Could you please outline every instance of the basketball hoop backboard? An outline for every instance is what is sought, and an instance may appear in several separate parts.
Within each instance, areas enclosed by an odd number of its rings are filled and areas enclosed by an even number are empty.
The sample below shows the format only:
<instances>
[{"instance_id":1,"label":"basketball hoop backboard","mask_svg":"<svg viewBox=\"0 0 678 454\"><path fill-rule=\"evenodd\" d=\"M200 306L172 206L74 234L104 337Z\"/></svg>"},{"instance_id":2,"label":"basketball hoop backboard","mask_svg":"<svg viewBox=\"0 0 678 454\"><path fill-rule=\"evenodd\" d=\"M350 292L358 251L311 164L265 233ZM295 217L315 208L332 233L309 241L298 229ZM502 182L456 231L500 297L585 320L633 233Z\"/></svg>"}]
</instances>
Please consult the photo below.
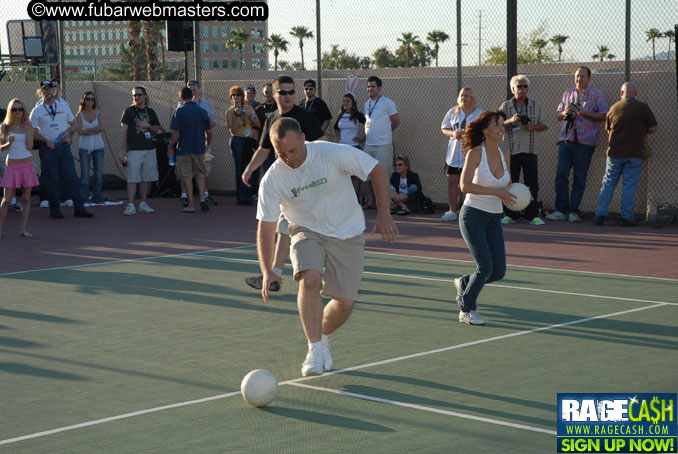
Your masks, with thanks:
<instances>
[{"instance_id":1,"label":"basketball hoop backboard","mask_svg":"<svg viewBox=\"0 0 678 454\"><path fill-rule=\"evenodd\" d=\"M47 66L57 66L59 63L59 50L57 28L57 21L11 20L7 22L7 31L10 62L25 61L30 60L40 65Z\"/></svg>"}]
</instances>

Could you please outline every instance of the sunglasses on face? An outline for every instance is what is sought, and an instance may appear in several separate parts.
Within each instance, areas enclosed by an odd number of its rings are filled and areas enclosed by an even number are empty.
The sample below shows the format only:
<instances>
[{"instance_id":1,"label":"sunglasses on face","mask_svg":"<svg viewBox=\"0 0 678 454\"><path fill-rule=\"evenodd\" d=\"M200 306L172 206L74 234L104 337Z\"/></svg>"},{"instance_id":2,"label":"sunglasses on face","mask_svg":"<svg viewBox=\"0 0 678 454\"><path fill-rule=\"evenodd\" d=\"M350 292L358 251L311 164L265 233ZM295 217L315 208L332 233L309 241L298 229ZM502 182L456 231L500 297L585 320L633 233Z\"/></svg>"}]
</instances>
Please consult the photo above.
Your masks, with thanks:
<instances>
[{"instance_id":1,"label":"sunglasses on face","mask_svg":"<svg viewBox=\"0 0 678 454\"><path fill-rule=\"evenodd\" d=\"M304 90L315 90L315 87L304 87Z\"/></svg>"},{"instance_id":2,"label":"sunglasses on face","mask_svg":"<svg viewBox=\"0 0 678 454\"><path fill-rule=\"evenodd\" d=\"M294 95L296 92L296 90L294 89L287 91L278 89L280 90L275 91L281 96Z\"/></svg>"},{"instance_id":3,"label":"sunglasses on face","mask_svg":"<svg viewBox=\"0 0 678 454\"><path fill-rule=\"evenodd\" d=\"M266 91L263 93L268 95L270 94L273 94L273 91Z\"/></svg>"},{"instance_id":4,"label":"sunglasses on face","mask_svg":"<svg viewBox=\"0 0 678 454\"><path fill-rule=\"evenodd\" d=\"M92 101L96 100L92 97L88 97L83 100L87 101Z\"/></svg>"},{"instance_id":5,"label":"sunglasses on face","mask_svg":"<svg viewBox=\"0 0 678 454\"><path fill-rule=\"evenodd\" d=\"M145 96L144 95L143 93L136 93L134 94L133 95L134 98Z\"/></svg>"},{"instance_id":6,"label":"sunglasses on face","mask_svg":"<svg viewBox=\"0 0 678 454\"><path fill-rule=\"evenodd\" d=\"M530 86L526 85L517 85L515 86L519 89L526 89Z\"/></svg>"},{"instance_id":7,"label":"sunglasses on face","mask_svg":"<svg viewBox=\"0 0 678 454\"><path fill-rule=\"evenodd\" d=\"M396 167L400 167L406 165L403 163L396 163L395 165Z\"/></svg>"},{"instance_id":8,"label":"sunglasses on face","mask_svg":"<svg viewBox=\"0 0 678 454\"><path fill-rule=\"evenodd\" d=\"M24 108L22 107L14 107L10 110L13 112L23 112L24 110Z\"/></svg>"}]
</instances>

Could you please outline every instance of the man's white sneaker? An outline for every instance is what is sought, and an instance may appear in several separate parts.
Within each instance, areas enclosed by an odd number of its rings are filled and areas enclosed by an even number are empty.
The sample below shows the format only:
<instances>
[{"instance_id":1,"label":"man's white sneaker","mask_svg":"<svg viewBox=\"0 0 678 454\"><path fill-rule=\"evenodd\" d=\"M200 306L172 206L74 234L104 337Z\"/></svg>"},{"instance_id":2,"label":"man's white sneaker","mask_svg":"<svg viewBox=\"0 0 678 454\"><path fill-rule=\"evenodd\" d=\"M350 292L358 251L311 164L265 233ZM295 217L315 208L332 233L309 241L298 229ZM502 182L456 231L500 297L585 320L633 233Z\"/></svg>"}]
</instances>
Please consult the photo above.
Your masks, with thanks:
<instances>
[{"instance_id":1,"label":"man's white sneaker","mask_svg":"<svg viewBox=\"0 0 678 454\"><path fill-rule=\"evenodd\" d=\"M545 225L545 221L538 217L534 217L530 222L531 225L536 225L538 226Z\"/></svg>"},{"instance_id":2,"label":"man's white sneaker","mask_svg":"<svg viewBox=\"0 0 678 454\"><path fill-rule=\"evenodd\" d=\"M471 325L485 325L485 320L474 310L467 312L459 311L459 323L465 323Z\"/></svg>"},{"instance_id":3,"label":"man's white sneaker","mask_svg":"<svg viewBox=\"0 0 678 454\"><path fill-rule=\"evenodd\" d=\"M441 218L442 221L454 221L458 219L458 217L457 213L451 210L443 214L443 215Z\"/></svg>"},{"instance_id":4,"label":"man's white sneaker","mask_svg":"<svg viewBox=\"0 0 678 454\"><path fill-rule=\"evenodd\" d=\"M515 223L515 221L512 217L508 216L506 216L502 218L501 221L502 224L510 224Z\"/></svg>"},{"instance_id":5,"label":"man's white sneaker","mask_svg":"<svg viewBox=\"0 0 678 454\"><path fill-rule=\"evenodd\" d=\"M39 207L42 208L49 208L49 201L47 200L42 200L40 203Z\"/></svg>"},{"instance_id":6,"label":"man's white sneaker","mask_svg":"<svg viewBox=\"0 0 678 454\"><path fill-rule=\"evenodd\" d=\"M73 207L74 205L73 201L72 199L68 199L66 200L60 204L61 206L66 207Z\"/></svg>"},{"instance_id":7,"label":"man's white sneaker","mask_svg":"<svg viewBox=\"0 0 678 454\"><path fill-rule=\"evenodd\" d=\"M126 206L126 207L123 214L126 216L136 215L136 209L133 203L131 203Z\"/></svg>"},{"instance_id":8,"label":"man's white sneaker","mask_svg":"<svg viewBox=\"0 0 678 454\"><path fill-rule=\"evenodd\" d=\"M141 202L139 206L139 211L143 213L153 213L155 210L149 206L146 202Z\"/></svg>"},{"instance_id":9,"label":"man's white sneaker","mask_svg":"<svg viewBox=\"0 0 678 454\"><path fill-rule=\"evenodd\" d=\"M568 216L568 221L572 223L577 223L581 222L581 219L577 213L571 212Z\"/></svg>"},{"instance_id":10,"label":"man's white sneaker","mask_svg":"<svg viewBox=\"0 0 678 454\"><path fill-rule=\"evenodd\" d=\"M301 372L303 377L309 376L322 375L323 373L325 358L324 351L319 349L320 350L311 350L308 352L304 361L302 364Z\"/></svg>"},{"instance_id":11,"label":"man's white sneaker","mask_svg":"<svg viewBox=\"0 0 678 454\"><path fill-rule=\"evenodd\" d=\"M323 339L322 343L324 356L324 371L331 371L333 367L333 360L331 355L330 338L328 337Z\"/></svg>"},{"instance_id":12,"label":"man's white sneaker","mask_svg":"<svg viewBox=\"0 0 678 454\"><path fill-rule=\"evenodd\" d=\"M553 212L546 216L546 219L554 221L558 221L567 220L567 216L563 213L558 211L553 211Z\"/></svg>"}]
</instances>

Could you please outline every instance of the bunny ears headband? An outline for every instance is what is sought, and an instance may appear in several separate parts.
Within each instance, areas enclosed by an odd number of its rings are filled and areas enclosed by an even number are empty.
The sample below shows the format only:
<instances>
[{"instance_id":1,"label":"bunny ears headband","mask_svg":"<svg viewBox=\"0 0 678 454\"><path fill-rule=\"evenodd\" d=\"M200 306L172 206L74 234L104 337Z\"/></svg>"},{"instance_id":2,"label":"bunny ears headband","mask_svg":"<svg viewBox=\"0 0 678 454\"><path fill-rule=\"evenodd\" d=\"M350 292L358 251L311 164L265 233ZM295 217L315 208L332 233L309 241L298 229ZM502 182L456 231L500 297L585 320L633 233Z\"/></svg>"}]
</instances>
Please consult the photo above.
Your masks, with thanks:
<instances>
[{"instance_id":1,"label":"bunny ears headband","mask_svg":"<svg viewBox=\"0 0 678 454\"><path fill-rule=\"evenodd\" d=\"M355 98L355 90L357 86L359 78L358 77L358 76L353 75L355 76L350 76L347 78L346 85L346 94L350 94L354 96Z\"/></svg>"}]
</instances>

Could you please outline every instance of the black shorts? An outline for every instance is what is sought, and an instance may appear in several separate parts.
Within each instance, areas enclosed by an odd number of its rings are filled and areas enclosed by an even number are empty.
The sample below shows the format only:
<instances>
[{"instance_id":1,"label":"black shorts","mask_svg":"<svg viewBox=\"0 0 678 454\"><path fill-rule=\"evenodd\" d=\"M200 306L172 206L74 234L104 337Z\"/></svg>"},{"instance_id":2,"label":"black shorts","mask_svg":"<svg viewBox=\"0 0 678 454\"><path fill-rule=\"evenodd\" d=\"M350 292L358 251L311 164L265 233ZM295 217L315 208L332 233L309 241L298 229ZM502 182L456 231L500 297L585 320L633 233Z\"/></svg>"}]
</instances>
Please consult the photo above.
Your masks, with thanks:
<instances>
[{"instance_id":1,"label":"black shorts","mask_svg":"<svg viewBox=\"0 0 678 454\"><path fill-rule=\"evenodd\" d=\"M461 175L463 169L461 168L456 167L452 167L446 164L445 166L446 170L446 175Z\"/></svg>"}]
</instances>

